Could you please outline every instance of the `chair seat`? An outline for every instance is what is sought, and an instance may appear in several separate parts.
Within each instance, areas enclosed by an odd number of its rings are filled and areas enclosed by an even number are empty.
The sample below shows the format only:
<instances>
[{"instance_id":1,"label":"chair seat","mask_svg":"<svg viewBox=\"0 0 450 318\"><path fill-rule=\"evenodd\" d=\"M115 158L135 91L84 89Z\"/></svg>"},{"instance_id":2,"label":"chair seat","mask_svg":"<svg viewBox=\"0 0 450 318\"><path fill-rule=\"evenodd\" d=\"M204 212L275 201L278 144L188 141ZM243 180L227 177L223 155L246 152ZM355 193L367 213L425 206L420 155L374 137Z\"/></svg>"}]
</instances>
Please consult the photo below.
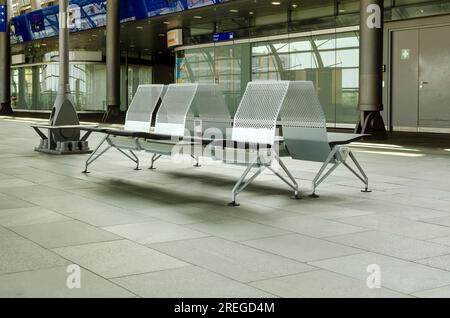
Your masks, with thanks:
<instances>
[{"instance_id":1,"label":"chair seat","mask_svg":"<svg viewBox=\"0 0 450 318\"><path fill-rule=\"evenodd\" d=\"M328 133L328 140L331 147L333 147L339 145L346 145L360 140L364 138L370 136L366 134L340 133Z\"/></svg>"}]
</instances>

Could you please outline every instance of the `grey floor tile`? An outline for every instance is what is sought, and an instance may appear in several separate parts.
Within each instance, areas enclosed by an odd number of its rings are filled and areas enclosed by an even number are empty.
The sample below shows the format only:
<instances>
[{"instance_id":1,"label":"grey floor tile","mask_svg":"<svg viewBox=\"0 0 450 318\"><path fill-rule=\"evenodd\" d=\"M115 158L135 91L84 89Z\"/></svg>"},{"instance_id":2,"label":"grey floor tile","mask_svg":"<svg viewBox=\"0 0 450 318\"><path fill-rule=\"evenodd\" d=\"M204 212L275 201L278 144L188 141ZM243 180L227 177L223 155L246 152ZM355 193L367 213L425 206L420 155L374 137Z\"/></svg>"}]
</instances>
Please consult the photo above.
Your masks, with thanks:
<instances>
[{"instance_id":1,"label":"grey floor tile","mask_svg":"<svg viewBox=\"0 0 450 318\"><path fill-rule=\"evenodd\" d=\"M433 289L431 289L422 291L412 294L416 297L425 298L450 298L450 285L442 287Z\"/></svg>"},{"instance_id":2,"label":"grey floor tile","mask_svg":"<svg viewBox=\"0 0 450 318\"><path fill-rule=\"evenodd\" d=\"M273 297L273 295L222 276L207 270L192 266L168 270L140 275L136 275L114 279L113 281L142 297L153 298L256 298Z\"/></svg>"},{"instance_id":3,"label":"grey floor tile","mask_svg":"<svg viewBox=\"0 0 450 318\"><path fill-rule=\"evenodd\" d=\"M323 259L352 254L361 253L361 250L326 241L321 239L313 238L297 234L289 235L247 241L243 243L249 246L273 253L274 254L304 262Z\"/></svg>"},{"instance_id":4,"label":"grey floor tile","mask_svg":"<svg viewBox=\"0 0 450 318\"><path fill-rule=\"evenodd\" d=\"M33 197L40 197L44 196L49 197L61 195L65 195L65 192L61 190L45 186L41 184L33 184L35 185L21 187L9 188L0 188L0 192L7 195L26 200Z\"/></svg>"},{"instance_id":5,"label":"grey floor tile","mask_svg":"<svg viewBox=\"0 0 450 318\"><path fill-rule=\"evenodd\" d=\"M448 216L446 216L437 218L433 218L424 220L424 222L433 224L445 226L450 228L450 215Z\"/></svg>"},{"instance_id":6,"label":"grey floor tile","mask_svg":"<svg viewBox=\"0 0 450 318\"><path fill-rule=\"evenodd\" d=\"M281 235L289 233L288 231L277 228L248 221L242 219L230 218L229 219L211 222L206 222L186 225L188 227L198 231L206 233L210 235L224 238L233 241L240 241L275 236Z\"/></svg>"},{"instance_id":7,"label":"grey floor tile","mask_svg":"<svg viewBox=\"0 0 450 318\"><path fill-rule=\"evenodd\" d=\"M436 288L450 284L450 277L449 272L433 268L412 262L406 261L391 257L373 253L366 253L362 254L354 255L319 261L310 263L313 265L331 271L366 281L369 277L368 266L374 264L379 266L381 276L381 286L393 290L404 293L409 294L428 289Z\"/></svg>"},{"instance_id":8,"label":"grey floor tile","mask_svg":"<svg viewBox=\"0 0 450 318\"><path fill-rule=\"evenodd\" d=\"M106 231L94 227L78 221L66 221L62 222L57 222L37 224L19 226L11 227L12 230L29 239L32 241L48 248L52 248L91 243L95 242L108 241L120 239L118 236Z\"/></svg>"},{"instance_id":9,"label":"grey floor tile","mask_svg":"<svg viewBox=\"0 0 450 318\"><path fill-rule=\"evenodd\" d=\"M37 245L32 242L11 233L5 234L0 232L0 274L17 272L50 267L67 264L66 260L56 254Z\"/></svg>"},{"instance_id":10,"label":"grey floor tile","mask_svg":"<svg viewBox=\"0 0 450 318\"><path fill-rule=\"evenodd\" d=\"M369 232L364 232L326 238L329 240L338 243L372 252L383 254L408 260L416 260L450 253L450 248L446 246L405 237L388 233L376 231L367 231Z\"/></svg>"},{"instance_id":11,"label":"grey floor tile","mask_svg":"<svg viewBox=\"0 0 450 318\"><path fill-rule=\"evenodd\" d=\"M181 261L144 246L125 240L106 242L60 248L55 249L54 251L73 262L92 271L93 272L103 277L110 278L144 273L180 267L188 265L187 263Z\"/></svg>"},{"instance_id":12,"label":"grey floor tile","mask_svg":"<svg viewBox=\"0 0 450 318\"><path fill-rule=\"evenodd\" d=\"M0 179L0 188L9 188L22 187L34 185L35 184L29 181L18 178L11 178L11 176L6 176L8 177L4 179Z\"/></svg>"},{"instance_id":13,"label":"grey floor tile","mask_svg":"<svg viewBox=\"0 0 450 318\"><path fill-rule=\"evenodd\" d=\"M0 210L0 225L7 227L11 227L25 225L29 225L43 223L47 223L72 220L71 219L57 213L44 208L36 207L31 207L27 208L12 209L4 210Z\"/></svg>"},{"instance_id":14,"label":"grey floor tile","mask_svg":"<svg viewBox=\"0 0 450 318\"><path fill-rule=\"evenodd\" d=\"M242 282L247 282L275 277L302 272L314 269L313 267L269 253L257 250L237 243L231 242L218 238L203 238L191 240L151 245L152 248L217 273Z\"/></svg>"},{"instance_id":15,"label":"grey floor tile","mask_svg":"<svg viewBox=\"0 0 450 318\"><path fill-rule=\"evenodd\" d=\"M5 298L101 298L116 298L135 297L134 294L101 277L91 273L85 269L81 269L80 276L81 288L68 288L67 283L69 274L66 265L62 267L57 267L17 273L12 274L0 275L0 297Z\"/></svg>"},{"instance_id":16,"label":"grey floor tile","mask_svg":"<svg viewBox=\"0 0 450 318\"><path fill-rule=\"evenodd\" d=\"M36 138L27 121L0 120L0 130L13 137L0 141L0 273L12 274L18 271L31 271L66 265L67 260L22 237L26 236L44 246L86 244L88 250L76 251L83 261L108 274L133 275L151 272L151 280L162 284L169 279L163 275L157 281L157 272L194 264L203 269L191 274L196 278L202 270L214 273L206 276L211 284L220 278L250 282L257 280L277 281L279 293L283 295L302 293L302 285L292 291L283 276L303 277L306 287L315 275L301 275L317 268L301 262L331 258L344 258L338 270L354 272L353 258L346 256L371 251L386 255L389 275L383 280L402 291L412 291L416 295L444 297L447 293L446 271L450 245L450 193L449 189L450 169L435 169L449 166L448 154L429 141L393 137L386 146L370 142L357 146L358 157L368 173L374 191L368 195L360 193L360 182L344 169L339 169L319 187L320 199L289 200L291 191L274 176L266 173L240 195L240 207L232 210L226 206L232 187L242 172L242 167L221 164L205 163L201 169L193 168L191 163L174 165L170 158L162 158L156 171L132 171L132 165L117 152L111 151L102 159L102 163L92 166L93 173L87 176L80 173L85 159L77 156L51 157L34 152ZM125 227L126 237L143 242L166 240L170 242L149 245L166 249L162 254L137 244L115 246L116 241L96 242L119 237L95 227L108 227L154 223L165 224L158 229ZM301 177L300 184L304 194L310 191L310 183L321 164L285 159L295 177ZM350 295L353 281L337 275L330 278L332 288L323 290L323 295ZM375 152L385 152L388 146L390 152L420 152L421 157L386 156ZM38 279L30 275L30 291L37 290ZM297 233L271 236L273 228ZM78 220L68 227L58 214ZM311 295L321 296L319 285L310 287ZM221 236L190 239L190 235L197 232L203 235ZM96 144L102 136L94 134L90 139L90 144ZM195 290L183 285L185 295L195 294ZM368 274L364 268L357 279L364 281ZM238 286L224 282L232 294ZM141 154L143 162L148 162L150 154ZM113 261L111 266L101 262L102 258ZM20 235L8 230L3 226L20 231ZM163 254L179 256L185 262ZM353 232L360 228L368 229L364 232ZM371 149L374 153L360 153ZM176 285L166 283L169 289ZM320 273L316 281L322 282ZM54 229L48 224L58 224Z\"/></svg>"},{"instance_id":17,"label":"grey floor tile","mask_svg":"<svg viewBox=\"0 0 450 318\"><path fill-rule=\"evenodd\" d=\"M165 203L159 206L137 211L139 213L147 215L166 222L182 225L211 221L216 221L229 218L229 210L221 209L216 206L209 205L207 206L181 205L179 204L169 205Z\"/></svg>"},{"instance_id":18,"label":"grey floor tile","mask_svg":"<svg viewBox=\"0 0 450 318\"><path fill-rule=\"evenodd\" d=\"M11 209L20 208L31 207L35 205L30 202L28 202L9 195L1 194L0 192L0 210L5 209Z\"/></svg>"},{"instance_id":19,"label":"grey floor tile","mask_svg":"<svg viewBox=\"0 0 450 318\"><path fill-rule=\"evenodd\" d=\"M151 222L134 224L120 225L103 228L110 232L139 243L142 244L147 244L156 243L190 239L208 236L208 235L185 227L161 221L155 221Z\"/></svg>"},{"instance_id":20,"label":"grey floor tile","mask_svg":"<svg viewBox=\"0 0 450 318\"><path fill-rule=\"evenodd\" d=\"M430 242L431 242L443 245L450 246L450 236L445 236L447 237L442 237L430 240Z\"/></svg>"},{"instance_id":21,"label":"grey floor tile","mask_svg":"<svg viewBox=\"0 0 450 318\"><path fill-rule=\"evenodd\" d=\"M360 227L345 224L333 221L311 216L296 216L294 217L280 218L276 220L271 220L270 224L277 227L297 233L319 238L324 237L366 231L367 229Z\"/></svg>"},{"instance_id":22,"label":"grey floor tile","mask_svg":"<svg viewBox=\"0 0 450 318\"><path fill-rule=\"evenodd\" d=\"M390 216L383 214L373 214L371 215L339 219L338 221L344 223L375 230L386 232L418 239L421 240L425 240L450 235L450 227L440 226L441 225L428 224L423 222L406 219L406 218Z\"/></svg>"},{"instance_id":23,"label":"grey floor tile","mask_svg":"<svg viewBox=\"0 0 450 318\"><path fill-rule=\"evenodd\" d=\"M97 227L105 227L110 226L137 223L149 222L155 220L155 218L139 213L132 211L128 211L121 209L115 208L108 210L100 209L96 209L96 207L82 211L74 212L65 212L66 215L72 218Z\"/></svg>"},{"instance_id":24,"label":"grey floor tile","mask_svg":"<svg viewBox=\"0 0 450 318\"><path fill-rule=\"evenodd\" d=\"M331 272L322 270L317 270L309 272L261 281L251 283L251 285L265 291L284 298L389 298L408 297L406 295L383 288L368 288L365 280L359 280Z\"/></svg>"},{"instance_id":25,"label":"grey floor tile","mask_svg":"<svg viewBox=\"0 0 450 318\"><path fill-rule=\"evenodd\" d=\"M432 267L442 269L448 271L450 276L450 254L446 255L429 258L420 260L415 261L419 263Z\"/></svg>"}]
</instances>

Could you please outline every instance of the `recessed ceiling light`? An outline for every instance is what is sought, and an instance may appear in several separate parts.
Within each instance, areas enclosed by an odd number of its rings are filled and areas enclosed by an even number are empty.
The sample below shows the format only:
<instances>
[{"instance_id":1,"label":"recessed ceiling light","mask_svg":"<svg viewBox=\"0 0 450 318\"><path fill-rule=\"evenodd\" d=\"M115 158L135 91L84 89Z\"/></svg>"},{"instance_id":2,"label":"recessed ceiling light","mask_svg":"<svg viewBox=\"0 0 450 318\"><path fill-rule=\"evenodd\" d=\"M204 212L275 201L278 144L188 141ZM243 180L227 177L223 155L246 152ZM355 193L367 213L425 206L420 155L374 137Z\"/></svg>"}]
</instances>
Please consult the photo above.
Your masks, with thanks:
<instances>
[{"instance_id":1,"label":"recessed ceiling light","mask_svg":"<svg viewBox=\"0 0 450 318\"><path fill-rule=\"evenodd\" d=\"M233 13L237 13L240 11L235 9L230 9L229 12Z\"/></svg>"},{"instance_id":2,"label":"recessed ceiling light","mask_svg":"<svg viewBox=\"0 0 450 318\"><path fill-rule=\"evenodd\" d=\"M272 5L279 5L282 3L278 1L274 1L273 0Z\"/></svg>"},{"instance_id":3,"label":"recessed ceiling light","mask_svg":"<svg viewBox=\"0 0 450 318\"><path fill-rule=\"evenodd\" d=\"M254 13L255 12L251 11L250 10L249 15L253 15Z\"/></svg>"},{"instance_id":4,"label":"recessed ceiling light","mask_svg":"<svg viewBox=\"0 0 450 318\"><path fill-rule=\"evenodd\" d=\"M194 19L202 19L202 16L193 16Z\"/></svg>"},{"instance_id":5,"label":"recessed ceiling light","mask_svg":"<svg viewBox=\"0 0 450 318\"><path fill-rule=\"evenodd\" d=\"M144 28L143 26L137 26L136 29L141 30L145 29Z\"/></svg>"}]
</instances>

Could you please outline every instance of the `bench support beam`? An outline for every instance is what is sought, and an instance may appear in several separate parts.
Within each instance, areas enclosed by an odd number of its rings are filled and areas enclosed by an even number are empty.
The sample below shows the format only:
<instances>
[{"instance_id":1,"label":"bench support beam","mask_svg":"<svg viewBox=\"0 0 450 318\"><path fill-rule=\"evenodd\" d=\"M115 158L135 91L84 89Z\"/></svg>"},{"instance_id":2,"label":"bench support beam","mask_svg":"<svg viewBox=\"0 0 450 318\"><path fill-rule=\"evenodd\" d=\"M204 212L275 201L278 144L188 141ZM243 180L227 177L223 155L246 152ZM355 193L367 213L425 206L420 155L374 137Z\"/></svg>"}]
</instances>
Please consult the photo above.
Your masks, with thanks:
<instances>
[{"instance_id":1,"label":"bench support beam","mask_svg":"<svg viewBox=\"0 0 450 318\"><path fill-rule=\"evenodd\" d=\"M320 197L316 194L317 187L326 179L330 176L332 172L336 170L341 164L351 171L356 177L364 183L365 187L361 192L371 192L369 189L369 182L368 178L363 169L352 152L348 147L339 146L335 146L330 153L328 157L324 163L317 174L312 183L313 192L310 197L316 198ZM353 162L359 172L359 173L346 162L349 157ZM326 170L329 164L333 163L334 162L333 166L327 171Z\"/></svg>"},{"instance_id":2,"label":"bench support beam","mask_svg":"<svg viewBox=\"0 0 450 318\"><path fill-rule=\"evenodd\" d=\"M277 161L282 170L286 173L288 179L282 175L272 167L272 161L268 162L267 163L267 159L264 159L259 156L253 161L249 164L240 178L237 182L232 191L232 201L227 205L234 207L240 206L239 205L236 200L238 195L256 179L265 169L269 169L273 173L281 180L289 186L294 192L293 199L301 199L299 191L299 187L297 182L285 165L281 160L277 154L272 153L273 158ZM254 168L259 168L247 181L245 181L247 177Z\"/></svg>"}]
</instances>

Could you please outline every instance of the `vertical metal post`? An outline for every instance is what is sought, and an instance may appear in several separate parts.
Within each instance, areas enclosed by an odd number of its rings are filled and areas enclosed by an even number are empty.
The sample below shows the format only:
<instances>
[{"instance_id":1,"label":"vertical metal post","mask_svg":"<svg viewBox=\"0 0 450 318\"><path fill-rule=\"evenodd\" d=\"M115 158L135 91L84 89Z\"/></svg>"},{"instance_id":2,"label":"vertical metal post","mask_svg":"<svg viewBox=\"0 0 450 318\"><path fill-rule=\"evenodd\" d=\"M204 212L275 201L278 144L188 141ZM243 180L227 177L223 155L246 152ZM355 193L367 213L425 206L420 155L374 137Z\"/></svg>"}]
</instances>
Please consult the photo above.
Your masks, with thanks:
<instances>
[{"instance_id":1,"label":"vertical metal post","mask_svg":"<svg viewBox=\"0 0 450 318\"><path fill-rule=\"evenodd\" d=\"M380 112L383 110L382 97L383 65L383 33L384 11L384 0L361 0L360 19L360 67L359 110L361 113L360 120L355 132L371 134L375 139L386 139L387 135L384 122Z\"/></svg>"},{"instance_id":2,"label":"vertical metal post","mask_svg":"<svg viewBox=\"0 0 450 318\"><path fill-rule=\"evenodd\" d=\"M2 29L0 29L0 114L12 114L11 101L11 57L10 34L10 28L9 24L11 15L12 5L11 0L0 0L0 6L2 6L3 10L1 10L2 14L0 17L0 24L2 25Z\"/></svg>"},{"instance_id":3,"label":"vertical metal post","mask_svg":"<svg viewBox=\"0 0 450 318\"><path fill-rule=\"evenodd\" d=\"M120 112L120 8L119 1L115 0L107 1L107 15L106 38L106 52L107 74L107 113L105 117L105 121L110 121L119 116Z\"/></svg>"}]
</instances>

